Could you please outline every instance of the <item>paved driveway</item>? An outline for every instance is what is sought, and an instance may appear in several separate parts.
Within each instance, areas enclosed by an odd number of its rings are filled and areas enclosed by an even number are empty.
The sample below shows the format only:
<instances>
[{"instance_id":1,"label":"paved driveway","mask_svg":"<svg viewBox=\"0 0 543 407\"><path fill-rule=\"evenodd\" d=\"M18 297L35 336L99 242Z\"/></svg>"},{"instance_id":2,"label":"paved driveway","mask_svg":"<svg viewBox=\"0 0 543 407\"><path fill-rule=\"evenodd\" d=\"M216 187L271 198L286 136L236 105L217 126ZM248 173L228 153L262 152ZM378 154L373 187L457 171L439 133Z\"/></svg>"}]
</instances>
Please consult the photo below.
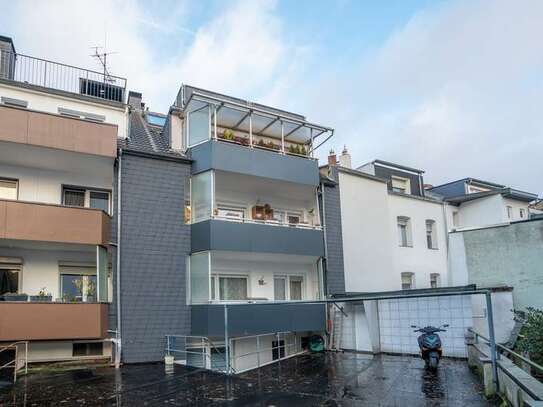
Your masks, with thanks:
<instances>
[{"instance_id":1,"label":"paved driveway","mask_svg":"<svg viewBox=\"0 0 543 407\"><path fill-rule=\"evenodd\" d=\"M50 406L55 405L69 406L74 405L178 406L182 405L245 406L489 406L482 396L478 380L468 369L465 362L456 360L444 360L436 374L426 372L419 358L381 355L376 357L350 353L327 353L302 356L229 378L221 374L179 366L167 370L163 364L128 365L118 371L108 368L85 369L55 374L36 374L21 379L14 388L0 390L0 405Z\"/></svg>"}]
</instances>

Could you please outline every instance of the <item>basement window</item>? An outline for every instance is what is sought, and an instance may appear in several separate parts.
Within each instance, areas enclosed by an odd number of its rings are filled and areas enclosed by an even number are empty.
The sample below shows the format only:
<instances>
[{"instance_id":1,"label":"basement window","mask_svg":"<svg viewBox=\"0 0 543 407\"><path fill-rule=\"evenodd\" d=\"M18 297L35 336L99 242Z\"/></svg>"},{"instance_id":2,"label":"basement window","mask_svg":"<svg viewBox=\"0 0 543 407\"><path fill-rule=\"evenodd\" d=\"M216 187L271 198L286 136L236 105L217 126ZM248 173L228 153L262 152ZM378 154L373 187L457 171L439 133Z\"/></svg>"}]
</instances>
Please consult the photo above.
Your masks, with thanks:
<instances>
[{"instance_id":1,"label":"basement window","mask_svg":"<svg viewBox=\"0 0 543 407\"><path fill-rule=\"evenodd\" d=\"M73 343L72 354L73 357L92 356L103 356L103 342L84 342L82 343Z\"/></svg>"}]
</instances>

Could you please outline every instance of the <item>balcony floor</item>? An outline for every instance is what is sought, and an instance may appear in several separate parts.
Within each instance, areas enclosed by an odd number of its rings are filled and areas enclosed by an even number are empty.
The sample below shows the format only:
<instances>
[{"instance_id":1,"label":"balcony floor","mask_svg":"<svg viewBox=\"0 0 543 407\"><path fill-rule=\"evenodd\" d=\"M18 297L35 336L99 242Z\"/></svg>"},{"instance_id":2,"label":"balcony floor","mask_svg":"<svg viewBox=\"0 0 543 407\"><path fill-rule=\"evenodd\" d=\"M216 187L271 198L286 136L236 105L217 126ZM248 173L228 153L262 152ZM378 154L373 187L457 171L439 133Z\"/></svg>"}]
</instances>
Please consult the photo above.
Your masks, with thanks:
<instances>
[{"instance_id":1,"label":"balcony floor","mask_svg":"<svg viewBox=\"0 0 543 407\"><path fill-rule=\"evenodd\" d=\"M437 373L427 373L420 358L395 356L373 356L347 353L327 353L323 354L307 354L237 376L229 377L222 374L177 365L168 370L161 364L126 365L117 372L112 368L79 369L63 373L40 373L21 378L14 388L0 390L0 405L72 405L156 405L191 406L195 405L218 406L351 406L358 405L381 406L489 406L493 404L482 397L482 388L477 378L469 369L465 361L444 359Z\"/></svg>"}]
</instances>

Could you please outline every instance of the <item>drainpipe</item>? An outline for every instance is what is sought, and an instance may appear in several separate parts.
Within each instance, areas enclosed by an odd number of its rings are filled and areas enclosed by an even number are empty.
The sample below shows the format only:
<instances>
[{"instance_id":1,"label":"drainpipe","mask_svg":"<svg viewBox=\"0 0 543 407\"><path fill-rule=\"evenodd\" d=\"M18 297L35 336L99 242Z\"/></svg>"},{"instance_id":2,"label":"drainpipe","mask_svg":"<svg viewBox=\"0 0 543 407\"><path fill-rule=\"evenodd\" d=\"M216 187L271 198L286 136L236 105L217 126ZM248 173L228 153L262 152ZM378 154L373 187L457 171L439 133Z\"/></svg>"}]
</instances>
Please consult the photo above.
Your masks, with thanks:
<instances>
[{"instance_id":1,"label":"drainpipe","mask_svg":"<svg viewBox=\"0 0 543 407\"><path fill-rule=\"evenodd\" d=\"M117 319L116 336L116 348L115 367L119 369L121 360L121 299L120 281L121 259L121 194L122 162L122 149L119 149L117 187L117 247L116 270L116 315Z\"/></svg>"},{"instance_id":2,"label":"drainpipe","mask_svg":"<svg viewBox=\"0 0 543 407\"><path fill-rule=\"evenodd\" d=\"M320 192L322 204L322 216L321 223L323 232L324 250L324 261L325 267L323 267L323 294L325 298L328 293L327 284L327 280L325 274L327 274L327 263L328 255L326 227L326 215L325 198L325 194L324 185L321 181L320 186Z\"/></svg>"}]
</instances>

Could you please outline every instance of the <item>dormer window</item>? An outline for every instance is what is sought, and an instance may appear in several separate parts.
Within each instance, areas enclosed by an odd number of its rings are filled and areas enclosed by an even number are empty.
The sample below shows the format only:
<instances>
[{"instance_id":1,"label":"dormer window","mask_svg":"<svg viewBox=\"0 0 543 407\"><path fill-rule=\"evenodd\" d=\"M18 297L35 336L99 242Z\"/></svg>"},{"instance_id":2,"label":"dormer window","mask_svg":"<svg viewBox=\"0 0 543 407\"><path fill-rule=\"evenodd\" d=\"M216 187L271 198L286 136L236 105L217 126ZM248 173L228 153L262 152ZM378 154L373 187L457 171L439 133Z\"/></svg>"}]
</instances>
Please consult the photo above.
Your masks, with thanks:
<instances>
[{"instance_id":1,"label":"dormer window","mask_svg":"<svg viewBox=\"0 0 543 407\"><path fill-rule=\"evenodd\" d=\"M407 178L400 177L396 176L392 176L392 191L400 193L409 194L411 193L410 180Z\"/></svg>"}]
</instances>

